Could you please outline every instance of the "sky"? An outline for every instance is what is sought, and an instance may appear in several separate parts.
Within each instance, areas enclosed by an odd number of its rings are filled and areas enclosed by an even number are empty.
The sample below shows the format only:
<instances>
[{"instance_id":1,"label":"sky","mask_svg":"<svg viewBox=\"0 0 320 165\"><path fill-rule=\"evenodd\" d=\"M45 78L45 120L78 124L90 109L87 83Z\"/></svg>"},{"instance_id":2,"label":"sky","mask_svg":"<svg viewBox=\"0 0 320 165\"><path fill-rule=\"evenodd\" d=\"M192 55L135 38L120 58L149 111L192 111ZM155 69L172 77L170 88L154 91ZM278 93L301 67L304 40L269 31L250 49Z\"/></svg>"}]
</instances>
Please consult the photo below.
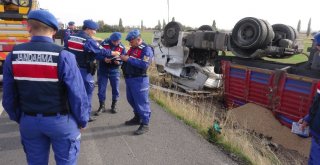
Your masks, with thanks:
<instances>
[{"instance_id":1,"label":"sky","mask_svg":"<svg viewBox=\"0 0 320 165\"><path fill-rule=\"evenodd\" d=\"M185 0L115 0L113 1L107 0L39 0L40 8L46 9L53 13L61 23L66 23L73 20L79 27L85 19L91 19L95 21L103 20L106 24L113 25L118 25L121 17L124 26L140 26L143 19L143 26L150 27L155 27L158 23L158 19L162 24L163 18L167 24L174 16L176 21L186 26L195 27L199 27L202 25L211 25L214 19L218 29L231 30L238 21L246 17L255 17L261 19L267 20L271 25L279 23L286 24L296 28L299 20L301 20L301 31L307 30L308 22L310 18L312 19L311 26L312 31L320 31L320 0L307 0L303 1L299 0L237 0Z\"/></svg>"}]
</instances>

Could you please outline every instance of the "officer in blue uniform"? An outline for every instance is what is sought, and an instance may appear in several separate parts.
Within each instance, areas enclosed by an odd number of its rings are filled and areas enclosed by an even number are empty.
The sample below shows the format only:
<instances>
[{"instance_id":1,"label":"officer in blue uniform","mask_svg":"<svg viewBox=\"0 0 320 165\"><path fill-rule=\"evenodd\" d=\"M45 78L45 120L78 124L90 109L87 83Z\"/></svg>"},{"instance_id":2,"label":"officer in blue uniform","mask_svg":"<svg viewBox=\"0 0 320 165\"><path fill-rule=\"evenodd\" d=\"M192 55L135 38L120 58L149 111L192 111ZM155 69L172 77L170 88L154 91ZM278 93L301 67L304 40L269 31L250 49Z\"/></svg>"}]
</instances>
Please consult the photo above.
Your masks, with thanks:
<instances>
[{"instance_id":1,"label":"officer in blue uniform","mask_svg":"<svg viewBox=\"0 0 320 165\"><path fill-rule=\"evenodd\" d=\"M92 38L96 33L97 28L98 30L98 24L91 20L85 20L81 31L73 35L71 35L68 41L68 50L74 54L76 58L85 86L88 97L89 107L91 112L91 107L92 95L94 88L94 81L93 76L95 73L97 65L95 59L100 60L104 60L110 58L114 56L119 56L121 52L115 51L111 51L113 50L103 48L99 43ZM91 115L88 122L96 120Z\"/></svg>"},{"instance_id":2,"label":"officer in blue uniform","mask_svg":"<svg viewBox=\"0 0 320 165\"><path fill-rule=\"evenodd\" d=\"M301 129L304 129L308 124L310 127L310 132L312 136L311 148L309 158L308 164L311 165L316 165L320 164L320 82L318 82L317 87L317 92L315 97L314 98L313 103L309 111L309 114L304 117L305 118L298 120L301 125ZM314 36L314 42L316 42L316 46L318 53L320 50L320 33Z\"/></svg>"},{"instance_id":3,"label":"officer in blue uniform","mask_svg":"<svg viewBox=\"0 0 320 165\"><path fill-rule=\"evenodd\" d=\"M147 70L151 62L153 56L153 52L151 47L144 43L141 37L139 30L136 29L129 32L126 38L127 42L128 40L131 46L126 55L121 55L120 57L123 62L122 68L125 79L126 85L126 89L127 99L132 108L133 108L134 116L133 118L125 122L126 125L140 125L138 129L133 133L136 135L140 135L144 133L148 132L149 128L148 124L149 124L151 114L149 98L148 99L149 91L149 78L147 75Z\"/></svg>"},{"instance_id":4,"label":"officer in blue uniform","mask_svg":"<svg viewBox=\"0 0 320 165\"><path fill-rule=\"evenodd\" d=\"M116 113L117 111L116 104L119 97L120 72L119 68L122 63L122 62L119 57L114 57L112 58L108 58L104 60L99 61L98 76L98 96L100 105L99 108L95 114L97 117L102 112L106 112L105 105L106 96L106 92L108 80L109 78L112 91L112 96L111 113ZM121 42L121 33L119 32L115 32L111 34L109 38L104 40L101 44L105 49L108 49L113 51L117 51L124 55L126 54L126 51L124 46Z\"/></svg>"},{"instance_id":5,"label":"officer in blue uniform","mask_svg":"<svg viewBox=\"0 0 320 165\"><path fill-rule=\"evenodd\" d=\"M50 146L51 144L55 155L56 164L65 165L73 165L77 164L80 148L81 129L86 128L89 117L89 104L83 81L75 59L73 54L63 49L63 47L54 44L52 37L58 29L58 23L56 19L52 14L45 10L34 10L29 13L28 18L28 24L32 38L30 42L15 46L12 52L8 55L4 64L3 81L3 105L4 109L8 114L10 119L18 123L20 127L21 140L27 159L28 164L48 164Z\"/></svg>"},{"instance_id":6,"label":"officer in blue uniform","mask_svg":"<svg viewBox=\"0 0 320 165\"><path fill-rule=\"evenodd\" d=\"M67 48L67 44L71 34L72 36L75 32L73 31L76 29L75 22L71 21L69 23L68 21L68 26L66 30L65 29L64 40L64 47Z\"/></svg>"}]
</instances>

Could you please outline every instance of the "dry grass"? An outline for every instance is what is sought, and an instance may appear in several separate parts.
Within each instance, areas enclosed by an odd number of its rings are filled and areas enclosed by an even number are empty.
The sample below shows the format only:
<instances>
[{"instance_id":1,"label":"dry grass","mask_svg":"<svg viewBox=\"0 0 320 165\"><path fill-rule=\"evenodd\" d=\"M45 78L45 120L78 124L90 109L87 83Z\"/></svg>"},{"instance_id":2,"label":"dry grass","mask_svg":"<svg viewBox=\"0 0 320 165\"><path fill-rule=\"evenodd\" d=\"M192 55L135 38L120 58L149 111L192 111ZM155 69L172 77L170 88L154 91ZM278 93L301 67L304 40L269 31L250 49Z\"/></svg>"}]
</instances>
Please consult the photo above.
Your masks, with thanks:
<instances>
[{"instance_id":1,"label":"dry grass","mask_svg":"<svg viewBox=\"0 0 320 165\"><path fill-rule=\"evenodd\" d=\"M174 95L167 93L162 92L158 90L152 89L150 92L154 100L155 100L161 105L165 107L165 109L174 115L178 118L184 120L188 124L200 130L198 131L201 132L206 132L209 127L211 127L212 124L215 117L214 115L215 113L211 111L207 111L200 106L195 102L191 99L185 98L181 98L180 96Z\"/></svg>"},{"instance_id":2,"label":"dry grass","mask_svg":"<svg viewBox=\"0 0 320 165\"><path fill-rule=\"evenodd\" d=\"M278 165L282 164L277 156L270 148L267 144L265 140L266 139L262 139L254 134L250 133L244 128L238 128L238 124L233 122L233 121L228 115L226 119L226 120L223 121L221 125L224 131L222 133L220 138L223 144L224 143L230 145L235 148L242 153L247 157L249 158L251 162L254 162L254 164L261 165Z\"/></svg>"},{"instance_id":3,"label":"dry grass","mask_svg":"<svg viewBox=\"0 0 320 165\"><path fill-rule=\"evenodd\" d=\"M276 164L281 164L279 160L276 155L272 152L268 146L266 146L260 138L251 135L244 129L235 129L228 117L223 117L227 120L222 120L219 114L219 118L215 115L217 110L222 111L217 107L216 103L203 101L195 101L194 99L188 98L183 97L168 93L163 92L155 89L151 89L150 94L153 100L154 100L160 105L164 107L167 111L183 121L197 130L201 134L206 137L208 137L208 129L212 127L214 120L220 120L222 129L222 133L216 137L216 143L221 144L224 148L230 152L234 153L240 157L246 159L249 164L265 165ZM152 74L151 81L155 82L161 80L157 74ZM149 69L149 75L152 71L152 69Z\"/></svg>"},{"instance_id":4,"label":"dry grass","mask_svg":"<svg viewBox=\"0 0 320 165\"><path fill-rule=\"evenodd\" d=\"M261 165L268 165L272 164L276 165L281 163L277 157L267 145L260 138L248 133L245 129L238 129L234 128L233 123L230 122L228 116L227 119L221 122L222 132L217 138L217 143L222 144L228 150L248 159L254 164ZM211 128L214 120L217 119L215 115L216 107L207 103L200 105L191 99L182 98L178 96L163 92L158 90L152 89L150 92L153 99L159 104L163 106L167 111L171 113L179 119L183 120L187 124L197 129L202 135L207 136L208 128Z\"/></svg>"}]
</instances>

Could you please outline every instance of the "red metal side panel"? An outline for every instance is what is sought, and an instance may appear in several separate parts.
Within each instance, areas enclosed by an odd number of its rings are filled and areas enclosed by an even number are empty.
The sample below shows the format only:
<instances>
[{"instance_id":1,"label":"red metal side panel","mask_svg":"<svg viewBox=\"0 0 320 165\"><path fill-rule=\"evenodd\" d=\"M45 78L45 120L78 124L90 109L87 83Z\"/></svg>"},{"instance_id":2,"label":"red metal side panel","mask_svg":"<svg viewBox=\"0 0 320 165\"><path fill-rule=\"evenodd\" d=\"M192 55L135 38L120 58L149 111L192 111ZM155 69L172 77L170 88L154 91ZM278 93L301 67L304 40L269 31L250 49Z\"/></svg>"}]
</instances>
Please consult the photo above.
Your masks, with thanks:
<instances>
[{"instance_id":1,"label":"red metal side panel","mask_svg":"<svg viewBox=\"0 0 320 165\"><path fill-rule=\"evenodd\" d=\"M226 106L230 108L235 107L242 105L246 103L245 99L247 94L246 91L246 73L247 75L246 70L238 68L232 67L231 66L229 61L222 61L222 65L224 80L224 90L225 96L224 94L225 100L227 105Z\"/></svg>"},{"instance_id":2,"label":"red metal side panel","mask_svg":"<svg viewBox=\"0 0 320 165\"><path fill-rule=\"evenodd\" d=\"M276 106L275 111L278 118L285 125L290 127L292 121L297 121L301 118L305 116L308 112L314 97L316 89L317 80L300 76L299 77L289 74L285 74L282 78L279 85L281 86L277 92L277 96L279 99L279 104Z\"/></svg>"},{"instance_id":3,"label":"red metal side panel","mask_svg":"<svg viewBox=\"0 0 320 165\"><path fill-rule=\"evenodd\" d=\"M289 74L284 71L278 71L248 67L240 65L232 64L228 61L222 61L222 65L224 78L224 87L226 106L230 108L236 107L247 103L248 102L252 102L272 110L281 123L291 128L292 121L297 121L308 113L312 103L316 90L316 85L319 80L311 78Z\"/></svg>"},{"instance_id":4,"label":"red metal side panel","mask_svg":"<svg viewBox=\"0 0 320 165\"><path fill-rule=\"evenodd\" d=\"M248 84L249 88L249 91L247 99L248 102L252 102L263 106L266 107L270 107L270 99L272 83L274 72L267 72L262 69L255 68L251 68L249 80Z\"/></svg>"},{"instance_id":5,"label":"red metal side panel","mask_svg":"<svg viewBox=\"0 0 320 165\"><path fill-rule=\"evenodd\" d=\"M265 107L271 107L270 101L269 96L270 98L272 84L274 75L274 71L269 71L262 69L249 67L245 67L238 65L234 65L227 61L223 61L223 73L224 77L225 95L225 99L228 107L233 107L237 106L242 105L248 102L252 102Z\"/></svg>"}]
</instances>

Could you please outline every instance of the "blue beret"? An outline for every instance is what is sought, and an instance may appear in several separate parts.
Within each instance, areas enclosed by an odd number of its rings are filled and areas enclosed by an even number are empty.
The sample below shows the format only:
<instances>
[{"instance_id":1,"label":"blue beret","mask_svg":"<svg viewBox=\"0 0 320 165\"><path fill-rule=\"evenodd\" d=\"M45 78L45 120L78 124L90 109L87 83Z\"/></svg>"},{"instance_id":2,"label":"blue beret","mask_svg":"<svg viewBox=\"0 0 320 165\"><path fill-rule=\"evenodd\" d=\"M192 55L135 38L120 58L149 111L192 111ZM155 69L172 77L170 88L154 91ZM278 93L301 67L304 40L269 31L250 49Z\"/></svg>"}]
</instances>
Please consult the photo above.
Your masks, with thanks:
<instances>
[{"instance_id":1,"label":"blue beret","mask_svg":"<svg viewBox=\"0 0 320 165\"><path fill-rule=\"evenodd\" d=\"M320 32L318 33L314 36L315 43L316 42L319 46L320 42Z\"/></svg>"},{"instance_id":2,"label":"blue beret","mask_svg":"<svg viewBox=\"0 0 320 165\"><path fill-rule=\"evenodd\" d=\"M71 26L75 25L75 22L73 21L71 21L67 23L69 24L67 25Z\"/></svg>"},{"instance_id":3,"label":"blue beret","mask_svg":"<svg viewBox=\"0 0 320 165\"><path fill-rule=\"evenodd\" d=\"M130 41L140 36L140 31L137 29L133 29L135 30L131 30L128 34L126 38L127 41Z\"/></svg>"},{"instance_id":4,"label":"blue beret","mask_svg":"<svg viewBox=\"0 0 320 165\"><path fill-rule=\"evenodd\" d=\"M121 36L122 37L120 32L115 32L111 34L110 37L111 42L112 41L116 41L121 40Z\"/></svg>"},{"instance_id":5,"label":"blue beret","mask_svg":"<svg viewBox=\"0 0 320 165\"><path fill-rule=\"evenodd\" d=\"M97 23L92 20L86 20L83 22L83 26L86 28L92 29L93 30L97 30L99 27Z\"/></svg>"},{"instance_id":6,"label":"blue beret","mask_svg":"<svg viewBox=\"0 0 320 165\"><path fill-rule=\"evenodd\" d=\"M28 15L28 19L32 19L43 23L51 27L56 30L58 30L59 29L58 22L54 15L49 12L46 10L34 10L30 11Z\"/></svg>"}]
</instances>

